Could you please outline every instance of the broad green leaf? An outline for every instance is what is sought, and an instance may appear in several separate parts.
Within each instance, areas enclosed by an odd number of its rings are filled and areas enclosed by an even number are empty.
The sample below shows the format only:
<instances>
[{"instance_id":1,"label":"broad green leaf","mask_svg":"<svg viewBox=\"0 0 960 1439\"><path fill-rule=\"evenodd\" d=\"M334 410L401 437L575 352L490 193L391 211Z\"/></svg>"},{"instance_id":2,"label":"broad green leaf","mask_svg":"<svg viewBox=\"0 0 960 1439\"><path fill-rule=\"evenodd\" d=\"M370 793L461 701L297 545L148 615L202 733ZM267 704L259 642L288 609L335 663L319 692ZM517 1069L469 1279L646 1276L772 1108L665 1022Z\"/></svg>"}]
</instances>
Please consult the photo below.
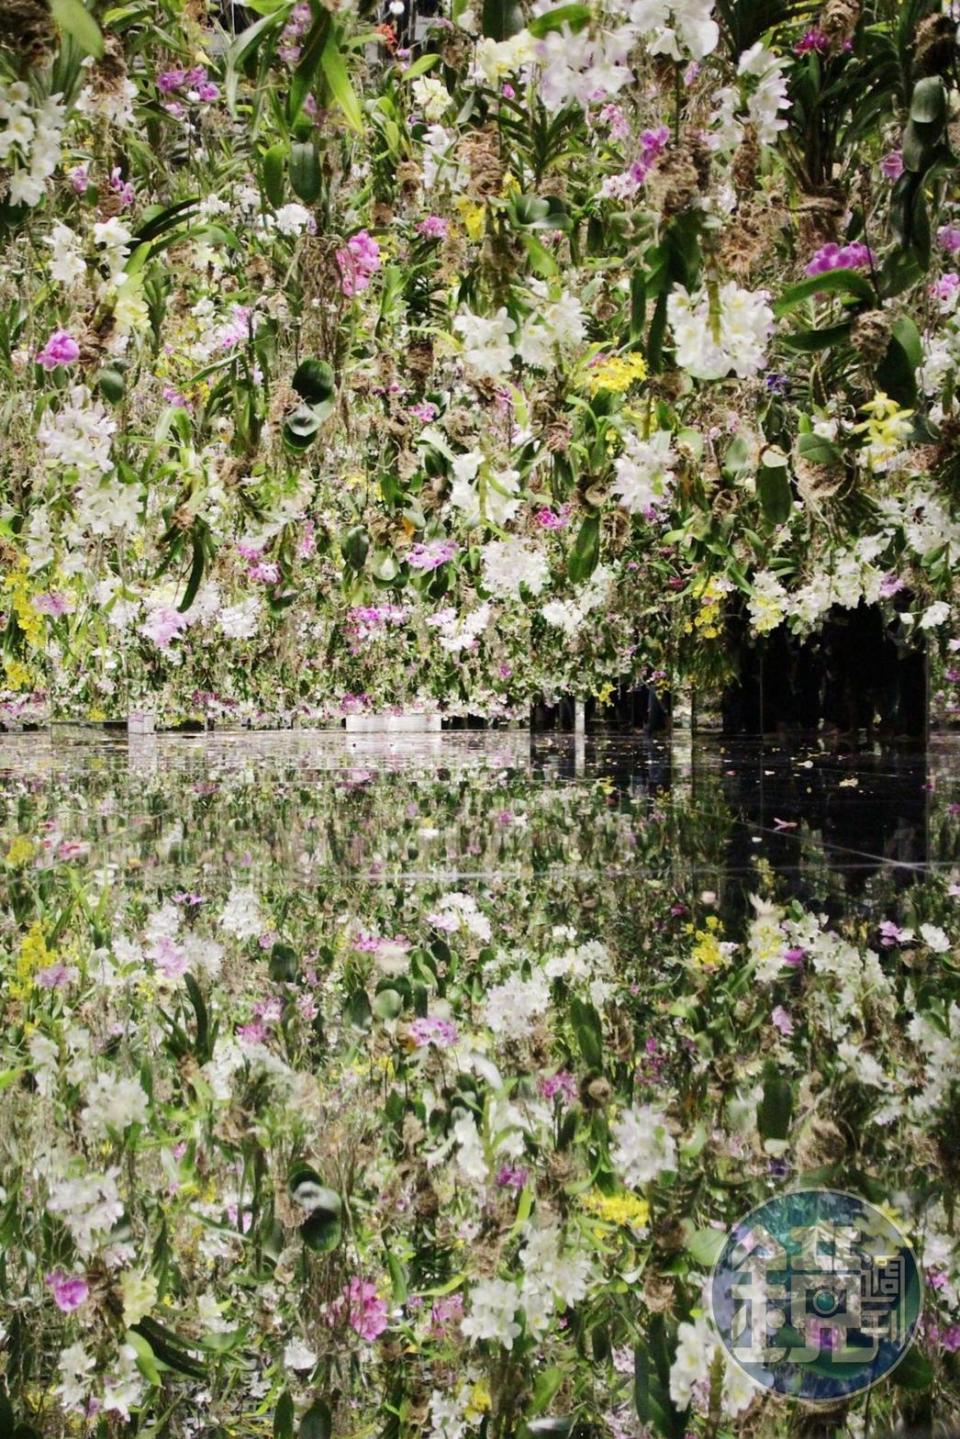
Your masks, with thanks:
<instances>
[{"instance_id":1,"label":"broad green leaf","mask_svg":"<svg viewBox=\"0 0 960 1439\"><path fill-rule=\"evenodd\" d=\"M332 1418L329 1406L323 1399L317 1399L304 1414L301 1420L298 1433L299 1439L331 1439L332 1429Z\"/></svg>"},{"instance_id":2,"label":"broad green leaf","mask_svg":"<svg viewBox=\"0 0 960 1439\"><path fill-rule=\"evenodd\" d=\"M516 0L483 0L482 8L481 29L484 36L499 42L507 39L521 30L524 24L523 12Z\"/></svg>"},{"instance_id":3,"label":"broad green leaf","mask_svg":"<svg viewBox=\"0 0 960 1439\"><path fill-rule=\"evenodd\" d=\"M50 0L50 11L56 24L62 33L73 39L82 51L99 59L103 56L104 50L102 34L96 21L80 0Z\"/></svg>"},{"instance_id":4,"label":"broad green leaf","mask_svg":"<svg viewBox=\"0 0 960 1439\"><path fill-rule=\"evenodd\" d=\"M290 151L289 168L289 175L291 187L298 198L309 204L317 200L322 187L322 176L316 144L312 140L293 144Z\"/></svg>"},{"instance_id":5,"label":"broad green leaf","mask_svg":"<svg viewBox=\"0 0 960 1439\"><path fill-rule=\"evenodd\" d=\"M263 155L261 170L263 190L269 203L275 208L279 208L283 203L284 195L284 167L287 155L287 145L284 140L270 147Z\"/></svg>"},{"instance_id":6,"label":"broad green leaf","mask_svg":"<svg viewBox=\"0 0 960 1439\"><path fill-rule=\"evenodd\" d=\"M876 298L870 280L856 270L843 268L829 271L821 275L811 276L785 289L774 305L774 316L780 318L798 305L818 294L847 294L864 302L873 303Z\"/></svg>"},{"instance_id":7,"label":"broad green leaf","mask_svg":"<svg viewBox=\"0 0 960 1439\"><path fill-rule=\"evenodd\" d=\"M300 363L292 378L292 388L306 401L312 405L316 405L330 399L335 392L335 380L332 368L326 361L310 357Z\"/></svg>"},{"instance_id":8,"label":"broad green leaf","mask_svg":"<svg viewBox=\"0 0 960 1439\"><path fill-rule=\"evenodd\" d=\"M707 1227L695 1230L686 1240L685 1249L702 1268L712 1268L718 1259L728 1238L724 1231Z\"/></svg>"},{"instance_id":9,"label":"broad green leaf","mask_svg":"<svg viewBox=\"0 0 960 1439\"><path fill-rule=\"evenodd\" d=\"M789 476L787 468L762 465L758 472L756 479L757 491L765 518L773 525L784 524L789 517L792 507L792 495Z\"/></svg>"},{"instance_id":10,"label":"broad green leaf","mask_svg":"<svg viewBox=\"0 0 960 1439\"><path fill-rule=\"evenodd\" d=\"M760 1134L763 1139L783 1140L788 1137L793 1107L793 1092L789 1081L784 1078L771 1060L765 1067L762 1098L757 1108L757 1121Z\"/></svg>"},{"instance_id":11,"label":"broad green leaf","mask_svg":"<svg viewBox=\"0 0 960 1439\"><path fill-rule=\"evenodd\" d=\"M915 124L943 126L947 117L947 98L943 80L938 76L928 76L919 80L914 88L910 105L909 117Z\"/></svg>"},{"instance_id":12,"label":"broad green leaf","mask_svg":"<svg viewBox=\"0 0 960 1439\"><path fill-rule=\"evenodd\" d=\"M294 1427L295 1411L293 1399L289 1391L285 1390L281 1395L277 1403L274 1415L273 1430L273 1439L294 1439Z\"/></svg>"},{"instance_id":13,"label":"broad green leaf","mask_svg":"<svg viewBox=\"0 0 960 1439\"><path fill-rule=\"evenodd\" d=\"M573 584L580 584L587 580L595 569L599 559L600 519L599 515L589 515L584 519L568 560L568 574Z\"/></svg>"},{"instance_id":14,"label":"broad green leaf","mask_svg":"<svg viewBox=\"0 0 960 1439\"><path fill-rule=\"evenodd\" d=\"M355 526L347 532L341 543L341 550L345 559L350 566L356 570L360 570L363 566L369 550L369 534L364 526Z\"/></svg>"}]
</instances>

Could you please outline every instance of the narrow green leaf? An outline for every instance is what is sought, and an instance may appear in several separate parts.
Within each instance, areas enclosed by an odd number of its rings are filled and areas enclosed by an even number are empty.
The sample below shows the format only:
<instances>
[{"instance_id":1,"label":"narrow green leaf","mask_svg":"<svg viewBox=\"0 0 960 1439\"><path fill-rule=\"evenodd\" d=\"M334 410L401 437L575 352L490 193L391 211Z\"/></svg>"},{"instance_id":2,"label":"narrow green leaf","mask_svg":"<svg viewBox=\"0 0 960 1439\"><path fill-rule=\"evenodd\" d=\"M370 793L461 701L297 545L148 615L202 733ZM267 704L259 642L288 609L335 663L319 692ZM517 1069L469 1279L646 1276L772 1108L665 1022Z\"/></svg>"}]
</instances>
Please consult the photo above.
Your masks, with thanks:
<instances>
[{"instance_id":1,"label":"narrow green leaf","mask_svg":"<svg viewBox=\"0 0 960 1439\"><path fill-rule=\"evenodd\" d=\"M313 85L330 35L331 19L329 11L321 9L308 34L299 60L290 83L287 106L287 118L290 125L294 124Z\"/></svg>"},{"instance_id":2,"label":"narrow green leaf","mask_svg":"<svg viewBox=\"0 0 960 1439\"><path fill-rule=\"evenodd\" d=\"M349 126L360 134L363 130L363 114L360 104L349 77L335 34L331 30L321 56L321 66L332 94L341 108Z\"/></svg>"},{"instance_id":3,"label":"narrow green leaf","mask_svg":"<svg viewBox=\"0 0 960 1439\"><path fill-rule=\"evenodd\" d=\"M785 289L774 306L774 314L778 318L813 296L822 293L844 293L866 302L873 302L875 298L869 279L853 269L836 269L823 274L809 277Z\"/></svg>"}]
</instances>

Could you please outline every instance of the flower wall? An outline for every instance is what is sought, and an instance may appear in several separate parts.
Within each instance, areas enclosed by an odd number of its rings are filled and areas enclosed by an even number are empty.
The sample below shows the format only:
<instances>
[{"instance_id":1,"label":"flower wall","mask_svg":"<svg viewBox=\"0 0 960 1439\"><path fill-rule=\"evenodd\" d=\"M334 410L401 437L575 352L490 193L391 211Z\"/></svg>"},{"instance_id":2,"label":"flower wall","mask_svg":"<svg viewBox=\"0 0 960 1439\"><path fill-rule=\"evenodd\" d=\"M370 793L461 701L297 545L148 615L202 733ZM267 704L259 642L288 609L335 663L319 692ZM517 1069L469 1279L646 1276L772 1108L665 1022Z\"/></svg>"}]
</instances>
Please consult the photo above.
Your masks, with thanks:
<instances>
[{"instance_id":1,"label":"flower wall","mask_svg":"<svg viewBox=\"0 0 960 1439\"><path fill-rule=\"evenodd\" d=\"M403 704L509 718L561 692L604 697L620 679L706 686L724 679L726 619L745 613L753 633L814 630L834 607L881 604L898 636L953 641L960 210L955 200L956 19L935 3L611 0L606 6L485 0L414 21L398 8L258 0L246 7L173 0L85 8L80 0L17 0L0 54L0 343L4 430L1 518L4 718L117 717L145 706L174 721L201 713L276 721Z\"/></svg>"}]
</instances>

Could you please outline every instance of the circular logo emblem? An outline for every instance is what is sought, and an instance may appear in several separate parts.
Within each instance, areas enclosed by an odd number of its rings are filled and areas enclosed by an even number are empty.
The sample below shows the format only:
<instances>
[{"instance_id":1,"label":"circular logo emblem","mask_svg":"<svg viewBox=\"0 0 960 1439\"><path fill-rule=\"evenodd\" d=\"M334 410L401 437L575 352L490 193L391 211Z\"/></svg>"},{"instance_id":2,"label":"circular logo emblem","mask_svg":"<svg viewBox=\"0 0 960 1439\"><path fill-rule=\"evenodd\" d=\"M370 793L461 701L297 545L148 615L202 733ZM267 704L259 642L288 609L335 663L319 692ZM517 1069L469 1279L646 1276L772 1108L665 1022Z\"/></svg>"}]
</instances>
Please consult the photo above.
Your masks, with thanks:
<instances>
[{"instance_id":1,"label":"circular logo emblem","mask_svg":"<svg viewBox=\"0 0 960 1439\"><path fill-rule=\"evenodd\" d=\"M731 1230L713 1272L710 1289L712 1313L720 1338L730 1356L753 1381L770 1391L810 1403L827 1403L865 1391L889 1374L905 1355L915 1336L922 1306L922 1281L916 1259L905 1237L887 1216L864 1200L841 1191L814 1189L790 1192L771 1199L749 1213Z\"/></svg>"}]
</instances>

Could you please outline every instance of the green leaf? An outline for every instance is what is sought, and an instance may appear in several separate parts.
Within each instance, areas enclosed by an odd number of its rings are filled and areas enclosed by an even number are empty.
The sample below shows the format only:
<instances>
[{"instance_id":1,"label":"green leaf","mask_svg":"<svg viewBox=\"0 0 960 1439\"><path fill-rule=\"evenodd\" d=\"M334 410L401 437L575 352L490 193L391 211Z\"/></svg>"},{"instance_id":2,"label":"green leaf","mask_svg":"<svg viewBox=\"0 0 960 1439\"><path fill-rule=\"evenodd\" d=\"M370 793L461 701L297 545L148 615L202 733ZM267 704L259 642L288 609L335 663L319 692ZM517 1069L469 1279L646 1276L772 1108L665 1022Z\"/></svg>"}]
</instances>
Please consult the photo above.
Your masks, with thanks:
<instances>
[{"instance_id":1,"label":"green leaf","mask_svg":"<svg viewBox=\"0 0 960 1439\"><path fill-rule=\"evenodd\" d=\"M577 3L569 3L554 8L534 18L527 27L530 34L536 38L542 38L551 31L560 31L566 25L575 33L582 29L588 24L591 17L591 11L588 5Z\"/></svg>"},{"instance_id":2,"label":"green leaf","mask_svg":"<svg viewBox=\"0 0 960 1439\"><path fill-rule=\"evenodd\" d=\"M530 1413L531 1417L538 1415L548 1406L563 1383L563 1371L556 1367L550 1367L542 1372L537 1378L530 1404Z\"/></svg>"},{"instance_id":3,"label":"green leaf","mask_svg":"<svg viewBox=\"0 0 960 1439\"><path fill-rule=\"evenodd\" d=\"M392 1294L395 1302L400 1305L405 1302L409 1291L405 1271L398 1258L388 1248L386 1254L387 1264L391 1279Z\"/></svg>"},{"instance_id":4,"label":"green leaf","mask_svg":"<svg viewBox=\"0 0 960 1439\"><path fill-rule=\"evenodd\" d=\"M310 1166L304 1163L298 1163L291 1168L288 1178L288 1190L294 1202L313 1213L320 1213L329 1218L339 1218L342 1211L342 1202L338 1193L324 1185L320 1175Z\"/></svg>"},{"instance_id":5,"label":"green leaf","mask_svg":"<svg viewBox=\"0 0 960 1439\"><path fill-rule=\"evenodd\" d=\"M287 155L287 145L284 140L270 147L263 155L261 170L263 191L268 201L274 208L278 208L283 204L284 194L284 166Z\"/></svg>"},{"instance_id":6,"label":"green leaf","mask_svg":"<svg viewBox=\"0 0 960 1439\"><path fill-rule=\"evenodd\" d=\"M272 981L279 982L293 983L297 978L299 973L299 963L297 954L293 947L287 944L278 942L273 945L269 963L269 974Z\"/></svg>"},{"instance_id":7,"label":"green leaf","mask_svg":"<svg viewBox=\"0 0 960 1439\"><path fill-rule=\"evenodd\" d=\"M919 80L915 86L911 99L909 115L910 120L917 124L942 127L947 117L947 97L942 79L938 76L929 76Z\"/></svg>"},{"instance_id":8,"label":"green leaf","mask_svg":"<svg viewBox=\"0 0 960 1439\"><path fill-rule=\"evenodd\" d=\"M333 370L326 361L312 358L301 362L294 374L291 382L294 390L307 402L314 405L328 400L335 394L335 383Z\"/></svg>"},{"instance_id":9,"label":"green leaf","mask_svg":"<svg viewBox=\"0 0 960 1439\"><path fill-rule=\"evenodd\" d=\"M894 1370L892 1376L894 1384L912 1391L922 1391L927 1389L933 1384L934 1374L932 1363L914 1346L907 1353Z\"/></svg>"},{"instance_id":10,"label":"green leaf","mask_svg":"<svg viewBox=\"0 0 960 1439\"><path fill-rule=\"evenodd\" d=\"M799 434L797 441L797 454L811 464L832 467L842 464L843 454L839 447L829 439L812 432Z\"/></svg>"},{"instance_id":11,"label":"green leaf","mask_svg":"<svg viewBox=\"0 0 960 1439\"><path fill-rule=\"evenodd\" d=\"M273 1439L294 1439L294 1424L295 1412L293 1399L289 1391L285 1390L278 1400L274 1415L273 1430Z\"/></svg>"},{"instance_id":12,"label":"green leaf","mask_svg":"<svg viewBox=\"0 0 960 1439\"><path fill-rule=\"evenodd\" d=\"M663 1315L657 1313L649 1319L647 1342L636 1347L634 1357L634 1400L638 1416L642 1423L652 1427L664 1439L682 1439L687 1427L683 1413L675 1407L669 1393L669 1373L671 1361Z\"/></svg>"},{"instance_id":13,"label":"green leaf","mask_svg":"<svg viewBox=\"0 0 960 1439\"><path fill-rule=\"evenodd\" d=\"M121 371L111 366L100 371L96 381L98 390L109 403L116 404L123 398L125 391L125 380Z\"/></svg>"},{"instance_id":14,"label":"green leaf","mask_svg":"<svg viewBox=\"0 0 960 1439\"><path fill-rule=\"evenodd\" d=\"M354 569L359 571L364 565L369 549L369 534L364 526L358 525L350 529L344 537L341 543L341 550L345 560Z\"/></svg>"},{"instance_id":15,"label":"green leaf","mask_svg":"<svg viewBox=\"0 0 960 1439\"><path fill-rule=\"evenodd\" d=\"M726 1232L708 1227L694 1230L685 1243L685 1249L701 1267L712 1268L719 1258L727 1239Z\"/></svg>"},{"instance_id":16,"label":"green leaf","mask_svg":"<svg viewBox=\"0 0 960 1439\"><path fill-rule=\"evenodd\" d=\"M402 1011L403 1005L402 997L397 990L390 986L376 992L372 1006L372 1012L378 1018L385 1020L392 1020L398 1017Z\"/></svg>"},{"instance_id":17,"label":"green leaf","mask_svg":"<svg viewBox=\"0 0 960 1439\"><path fill-rule=\"evenodd\" d=\"M332 1429L332 1418L330 1408L324 1400L318 1399L310 1407L302 1417L299 1429L299 1439L331 1439Z\"/></svg>"},{"instance_id":18,"label":"green leaf","mask_svg":"<svg viewBox=\"0 0 960 1439\"><path fill-rule=\"evenodd\" d=\"M568 560L568 573L571 581L576 585L588 579L595 569L599 559L600 521L599 515L589 515L584 519Z\"/></svg>"},{"instance_id":19,"label":"green leaf","mask_svg":"<svg viewBox=\"0 0 960 1439\"><path fill-rule=\"evenodd\" d=\"M299 60L291 80L287 102L287 116L289 125L293 125L298 117L308 93L313 85L331 33L331 19L329 10L321 9L309 31Z\"/></svg>"},{"instance_id":20,"label":"green leaf","mask_svg":"<svg viewBox=\"0 0 960 1439\"><path fill-rule=\"evenodd\" d=\"M306 1247L317 1253L329 1253L339 1245L342 1235L342 1225L339 1217L335 1218L321 1211L311 1214L300 1228L299 1232Z\"/></svg>"},{"instance_id":21,"label":"green leaf","mask_svg":"<svg viewBox=\"0 0 960 1439\"><path fill-rule=\"evenodd\" d=\"M440 63L442 57L436 53L429 53L421 56L403 72L402 81L408 83L419 77Z\"/></svg>"},{"instance_id":22,"label":"green leaf","mask_svg":"<svg viewBox=\"0 0 960 1439\"><path fill-rule=\"evenodd\" d=\"M829 348L848 339L852 326L852 320L835 325L816 330L811 329L793 332L780 337L783 345L789 349L803 353L809 353Z\"/></svg>"},{"instance_id":23,"label":"green leaf","mask_svg":"<svg viewBox=\"0 0 960 1439\"><path fill-rule=\"evenodd\" d=\"M292 450L304 450L313 442L322 422L322 418L311 405L304 403L285 419L282 429L283 440Z\"/></svg>"},{"instance_id":24,"label":"green leaf","mask_svg":"<svg viewBox=\"0 0 960 1439\"><path fill-rule=\"evenodd\" d=\"M349 77L335 34L331 30L321 56L321 65L328 84L350 127L358 133L362 133L364 127L362 109Z\"/></svg>"},{"instance_id":25,"label":"green leaf","mask_svg":"<svg viewBox=\"0 0 960 1439\"><path fill-rule=\"evenodd\" d=\"M917 399L916 370L922 359L921 337L915 323L907 316L902 316L893 324L886 353L874 372L878 388L904 407L912 407Z\"/></svg>"},{"instance_id":26,"label":"green leaf","mask_svg":"<svg viewBox=\"0 0 960 1439\"><path fill-rule=\"evenodd\" d=\"M822 293L844 293L868 303L873 303L875 296L870 280L853 269L835 269L823 274L809 277L785 289L774 306L774 315L779 318L813 296Z\"/></svg>"},{"instance_id":27,"label":"green leaf","mask_svg":"<svg viewBox=\"0 0 960 1439\"><path fill-rule=\"evenodd\" d=\"M126 1330L125 1340L136 1352L136 1367L149 1384L159 1387L162 1383L162 1375L157 1363L152 1347L144 1337L133 1330Z\"/></svg>"},{"instance_id":28,"label":"green leaf","mask_svg":"<svg viewBox=\"0 0 960 1439\"><path fill-rule=\"evenodd\" d=\"M206 555L202 536L195 533L193 539L193 557L191 569L184 595L178 607L179 613L186 613L191 608L201 583L204 571Z\"/></svg>"},{"instance_id":29,"label":"green leaf","mask_svg":"<svg viewBox=\"0 0 960 1439\"><path fill-rule=\"evenodd\" d=\"M530 260L532 268L536 274L545 279L556 276L559 272L558 264L554 257L540 241L533 234L522 234L521 239Z\"/></svg>"},{"instance_id":30,"label":"green leaf","mask_svg":"<svg viewBox=\"0 0 960 1439\"><path fill-rule=\"evenodd\" d=\"M104 51L103 38L96 20L79 0L50 0L50 11L56 24L62 33L73 39L82 51L97 58L102 58Z\"/></svg>"},{"instance_id":31,"label":"green leaf","mask_svg":"<svg viewBox=\"0 0 960 1439\"><path fill-rule=\"evenodd\" d=\"M9 1399L4 1389L0 1388L0 1439L13 1439L14 1427L14 1413Z\"/></svg>"},{"instance_id":32,"label":"green leaf","mask_svg":"<svg viewBox=\"0 0 960 1439\"><path fill-rule=\"evenodd\" d=\"M516 0L483 0L481 26L482 34L498 42L505 40L518 33L524 27L524 18L522 10Z\"/></svg>"},{"instance_id":33,"label":"green leaf","mask_svg":"<svg viewBox=\"0 0 960 1439\"><path fill-rule=\"evenodd\" d=\"M784 1140L788 1137L793 1106L793 1092L789 1081L784 1078L773 1061L768 1061L765 1067L762 1098L757 1108L757 1121L760 1134L763 1139Z\"/></svg>"},{"instance_id":34,"label":"green leaf","mask_svg":"<svg viewBox=\"0 0 960 1439\"><path fill-rule=\"evenodd\" d=\"M322 176L316 144L312 141L294 143L291 148L289 163L289 174L291 187L298 198L309 204L317 200L322 187Z\"/></svg>"},{"instance_id":35,"label":"green leaf","mask_svg":"<svg viewBox=\"0 0 960 1439\"><path fill-rule=\"evenodd\" d=\"M603 1066L603 1047L602 1026L598 1012L592 1004L585 1002L574 996L570 1003L571 1020L584 1061L588 1068L594 1070L601 1070Z\"/></svg>"},{"instance_id":36,"label":"green leaf","mask_svg":"<svg viewBox=\"0 0 960 1439\"><path fill-rule=\"evenodd\" d=\"M765 518L773 525L783 524L789 519L792 508L792 495L789 474L784 466L773 467L762 464L756 479L757 491Z\"/></svg>"}]
</instances>

